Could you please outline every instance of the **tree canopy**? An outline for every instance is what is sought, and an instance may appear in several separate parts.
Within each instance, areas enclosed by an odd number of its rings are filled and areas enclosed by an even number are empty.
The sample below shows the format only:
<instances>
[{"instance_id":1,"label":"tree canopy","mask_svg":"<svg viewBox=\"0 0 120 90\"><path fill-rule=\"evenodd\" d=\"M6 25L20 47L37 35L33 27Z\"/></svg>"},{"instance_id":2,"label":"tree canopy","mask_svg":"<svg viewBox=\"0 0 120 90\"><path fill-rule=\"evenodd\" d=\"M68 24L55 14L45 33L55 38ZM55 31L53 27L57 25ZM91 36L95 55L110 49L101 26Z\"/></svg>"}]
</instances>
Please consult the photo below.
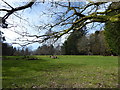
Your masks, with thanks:
<instances>
[{"instance_id":1,"label":"tree canopy","mask_svg":"<svg viewBox=\"0 0 120 90\"><path fill-rule=\"evenodd\" d=\"M106 21L105 28L106 33L105 31L106 38L110 46L113 50L113 52L120 55L120 50L119 52L120 48L120 21L116 22L112 22L108 21L107 23ZM120 6L120 2L118 3L113 3L109 6L108 10L109 9L119 8ZM120 10L116 10L116 11L109 13L106 15L112 16L116 15L120 13Z\"/></svg>"},{"instance_id":2,"label":"tree canopy","mask_svg":"<svg viewBox=\"0 0 120 90\"><path fill-rule=\"evenodd\" d=\"M108 22L113 23L118 23L120 20L120 13L116 13L115 15L110 15L108 14L119 10L120 10L120 7L116 7L114 4L114 8L108 8L112 3L116 3L115 2L99 2L88 1L87 3L79 2L72 2L68 1L66 2L62 2L58 1L60 2L49 2L50 5L48 5L50 9L48 10L52 12L42 12L42 13L47 15L51 17L51 18L55 18L54 22L40 25L37 26L37 28L39 31L46 30L50 30L53 32L49 34L44 33L40 34L30 34L26 32L23 34L24 33L19 34L22 35L24 37L34 37L34 39L30 40L27 39L22 41L28 42L23 44L24 45L30 44L36 42L40 42L40 43L52 38L55 42L57 40L64 35L67 34L71 33L72 30L76 31L81 29L86 26L92 24L91 27L94 25L95 22L99 23L99 24ZM32 0L21 5L14 5L14 8L12 5L11 6L7 0L0 1L6 5L6 7L2 6L0 9L0 12L4 12L3 16L1 18L1 27L4 28L9 28L9 23L7 23L7 21L11 15L15 15L15 16L22 20L22 16L21 18L19 14L18 17L15 12L22 11L28 8L32 9L33 6L41 6L47 2L37 2L37 0ZM61 8L61 10L55 11L54 10L56 8ZM52 8L53 10L49 10ZM20 32L15 31L18 33ZM58 30L55 29L57 28Z\"/></svg>"}]
</instances>

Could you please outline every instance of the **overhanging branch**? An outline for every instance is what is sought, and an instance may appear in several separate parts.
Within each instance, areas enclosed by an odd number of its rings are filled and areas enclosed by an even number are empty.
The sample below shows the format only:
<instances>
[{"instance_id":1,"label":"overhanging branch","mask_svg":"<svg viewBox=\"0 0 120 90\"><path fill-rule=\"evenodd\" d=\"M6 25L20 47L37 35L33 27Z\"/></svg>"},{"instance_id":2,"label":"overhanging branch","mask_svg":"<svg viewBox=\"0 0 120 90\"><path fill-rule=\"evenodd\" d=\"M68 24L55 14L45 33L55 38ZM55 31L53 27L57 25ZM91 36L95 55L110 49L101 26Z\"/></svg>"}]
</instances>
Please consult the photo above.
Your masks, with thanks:
<instances>
[{"instance_id":1,"label":"overhanging branch","mask_svg":"<svg viewBox=\"0 0 120 90\"><path fill-rule=\"evenodd\" d=\"M2 26L3 28L7 28L8 24L6 24L6 19L12 14L17 11L19 11L30 7L34 4L36 0L31 0L28 4L18 7L14 8L8 4L4 1L4 2L13 9L9 10L5 9L0 9L0 11L7 11L7 12L4 16L3 18L2 16Z\"/></svg>"}]
</instances>

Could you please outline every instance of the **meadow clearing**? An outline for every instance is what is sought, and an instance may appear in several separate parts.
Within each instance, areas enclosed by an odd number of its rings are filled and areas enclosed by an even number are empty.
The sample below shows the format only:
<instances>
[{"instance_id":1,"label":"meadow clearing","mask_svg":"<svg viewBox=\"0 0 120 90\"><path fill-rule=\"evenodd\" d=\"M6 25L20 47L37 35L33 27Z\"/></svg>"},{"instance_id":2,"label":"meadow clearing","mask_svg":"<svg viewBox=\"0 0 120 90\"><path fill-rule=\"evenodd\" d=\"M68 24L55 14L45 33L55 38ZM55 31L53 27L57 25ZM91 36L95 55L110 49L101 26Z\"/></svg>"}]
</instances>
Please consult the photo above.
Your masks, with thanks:
<instances>
[{"instance_id":1,"label":"meadow clearing","mask_svg":"<svg viewBox=\"0 0 120 90\"><path fill-rule=\"evenodd\" d=\"M6 56L2 62L2 84L3 88L117 88L118 82L118 57L116 56L83 56L63 55L59 55L57 59L53 59L48 56L33 56L39 59L35 60L28 60L23 58L23 56Z\"/></svg>"}]
</instances>

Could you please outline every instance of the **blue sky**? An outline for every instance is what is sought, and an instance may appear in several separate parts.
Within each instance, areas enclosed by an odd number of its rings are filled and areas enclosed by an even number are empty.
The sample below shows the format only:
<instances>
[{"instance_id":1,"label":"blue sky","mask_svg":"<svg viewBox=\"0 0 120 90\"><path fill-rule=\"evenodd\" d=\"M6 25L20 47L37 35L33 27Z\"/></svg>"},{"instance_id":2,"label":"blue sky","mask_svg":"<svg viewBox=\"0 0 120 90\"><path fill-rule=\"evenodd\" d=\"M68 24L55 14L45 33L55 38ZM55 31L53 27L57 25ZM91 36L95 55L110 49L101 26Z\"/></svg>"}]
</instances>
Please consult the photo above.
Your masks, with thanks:
<instances>
[{"instance_id":1,"label":"blue sky","mask_svg":"<svg viewBox=\"0 0 120 90\"><path fill-rule=\"evenodd\" d=\"M20 11L14 14L18 15L17 14L24 19L22 20L19 18L13 15L11 15L7 21L11 24L15 25L14 26L14 27L6 29L2 29L1 27L1 29L4 33L4 34L6 37L7 42L9 43L14 42L16 42L23 43L19 41L15 41L15 39L19 37L20 38L24 40L28 38L24 37L24 38L19 35L20 34L15 33L16 31L22 34L24 33L22 32L27 33L34 35L36 34L39 35L43 34L47 31L45 29L41 30L38 30L37 26L43 25L49 23L54 23L56 20L57 16L56 16L53 18L50 17L50 15L45 15L44 16L43 11L49 14L50 14L51 9L53 11L57 11L55 12L63 11L63 12L67 9L63 8L56 8L50 7L50 4L47 4L50 2L42 4L37 4L35 5L31 8L26 9L22 11ZM29 47L31 46L33 50L34 49L38 49L36 48L42 44L40 43L35 43L31 45ZM96 28L90 29L90 30L89 34L90 33L96 32L94 31L100 29L100 28L98 25ZM19 3L20 3L21 5L25 3L20 2L22 3L18 2L16 2L12 3L11 1L11 5L15 6L18 5L19 7ZM62 37L62 42L64 42L66 35ZM58 30L59 32L60 28L59 27L55 27L57 28L54 28L54 30ZM13 44L14 47L18 47L20 45ZM4 13L1 13L0 16L4 15ZM89 27L93 24L89 24L88 27ZM31 40L35 38L30 38L28 39L31 39ZM100 10L100 11L104 11L102 10L104 9ZM71 11L70 13L72 13Z\"/></svg>"},{"instance_id":2,"label":"blue sky","mask_svg":"<svg viewBox=\"0 0 120 90\"><path fill-rule=\"evenodd\" d=\"M7 22L14 24L14 27L6 29L1 28L1 31L5 32L4 33L5 38L6 36L6 42L10 43L15 41L16 43L17 42L22 43L18 41L16 41L15 40L17 37L18 39L18 37L23 39L23 37L22 37L18 34L14 32L18 32L22 34L24 33L22 32L28 32L29 34L36 35L34 34L40 35L44 33L46 31L44 30L38 31L37 26L39 26L49 22L54 21L55 18L51 18L47 16L42 14L43 10L44 11L49 13L48 7L49 9L50 5L51 4L47 4L48 3L44 4L41 4L37 5L37 4L35 5L31 8L26 9L22 11L20 11L14 14L17 14L15 15L20 14L18 15L24 19L26 20L22 20L18 18L13 15L12 15L8 18ZM40 43L35 43L31 45L33 49L36 49L39 45L40 47ZM11 5L13 5L13 6L15 5L16 6L18 2L15 3L14 1L14 5L12 2ZM20 45L14 44L13 45L14 47L18 47ZM1 17L5 14L3 13L0 14L1 16Z\"/></svg>"}]
</instances>

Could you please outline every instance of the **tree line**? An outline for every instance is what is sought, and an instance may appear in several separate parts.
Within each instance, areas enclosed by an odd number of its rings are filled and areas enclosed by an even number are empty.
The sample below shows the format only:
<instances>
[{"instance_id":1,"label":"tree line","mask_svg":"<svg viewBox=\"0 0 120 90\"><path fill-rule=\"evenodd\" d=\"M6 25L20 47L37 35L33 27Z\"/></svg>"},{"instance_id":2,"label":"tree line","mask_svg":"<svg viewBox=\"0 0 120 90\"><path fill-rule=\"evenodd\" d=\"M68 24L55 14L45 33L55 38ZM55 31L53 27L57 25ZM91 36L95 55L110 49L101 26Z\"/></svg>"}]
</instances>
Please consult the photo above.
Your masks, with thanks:
<instances>
[{"instance_id":1,"label":"tree line","mask_svg":"<svg viewBox=\"0 0 120 90\"><path fill-rule=\"evenodd\" d=\"M18 56L31 55L32 52L28 49L30 48L24 48L22 49L16 48L11 45L7 43L2 43L2 56Z\"/></svg>"},{"instance_id":2,"label":"tree line","mask_svg":"<svg viewBox=\"0 0 120 90\"><path fill-rule=\"evenodd\" d=\"M110 55L116 55L110 47L106 40L105 35L105 31L96 31L96 32L89 35L82 34L81 37L77 37L78 32L81 32L79 31L74 31L68 38L65 42L62 47L62 53L65 55L105 55L103 56Z\"/></svg>"},{"instance_id":3,"label":"tree line","mask_svg":"<svg viewBox=\"0 0 120 90\"><path fill-rule=\"evenodd\" d=\"M65 42L64 42L62 46L59 45L57 46L56 47L51 44L47 44L47 43L40 46L36 49L37 50L31 51L29 48L25 47L27 48L18 49L20 48L15 48L11 45L7 43L3 43L2 41L2 55L5 56L14 56L31 55L105 55L103 56L110 55L117 55L112 48L111 49L106 39L105 34L106 33L105 30L101 31L96 31L96 32L89 35L87 33L85 30L80 30L78 31L73 31L69 36Z\"/></svg>"},{"instance_id":4,"label":"tree line","mask_svg":"<svg viewBox=\"0 0 120 90\"><path fill-rule=\"evenodd\" d=\"M21 48L23 49L13 47L12 45L6 42L4 41L6 41L5 36L2 35L4 34L1 30L0 32L0 45L2 46L1 50L2 48L2 56L18 56L27 55L31 55L31 50L30 49L26 47L27 48Z\"/></svg>"}]
</instances>

